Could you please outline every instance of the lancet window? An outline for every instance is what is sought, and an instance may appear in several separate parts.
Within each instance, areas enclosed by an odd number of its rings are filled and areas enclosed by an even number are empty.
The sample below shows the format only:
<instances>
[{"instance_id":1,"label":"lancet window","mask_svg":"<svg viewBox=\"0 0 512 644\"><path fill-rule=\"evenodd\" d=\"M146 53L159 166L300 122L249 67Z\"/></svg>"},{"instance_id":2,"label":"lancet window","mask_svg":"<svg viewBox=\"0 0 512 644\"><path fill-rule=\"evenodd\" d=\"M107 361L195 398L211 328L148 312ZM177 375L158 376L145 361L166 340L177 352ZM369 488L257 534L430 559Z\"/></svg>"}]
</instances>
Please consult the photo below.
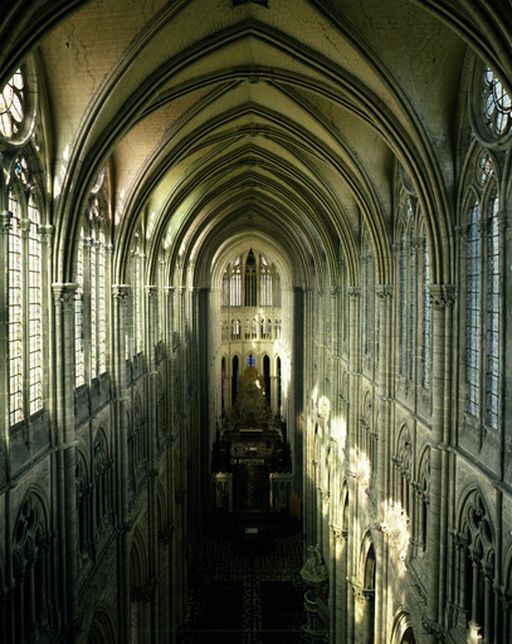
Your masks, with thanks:
<instances>
[{"instance_id":1,"label":"lancet window","mask_svg":"<svg viewBox=\"0 0 512 644\"><path fill-rule=\"evenodd\" d=\"M232 262L227 265L222 277L222 291L221 300L222 306L243 306L247 307L264 306L281 306L281 291L280 278L275 267L264 255L255 253L251 248L246 254L240 255Z\"/></svg>"},{"instance_id":2,"label":"lancet window","mask_svg":"<svg viewBox=\"0 0 512 644\"><path fill-rule=\"evenodd\" d=\"M43 388L42 377L43 343L42 314L43 298L42 283L43 259L41 197L32 172L35 161L31 161L22 153L16 155L10 165L8 181L8 209L4 241L7 261L8 341L8 391L9 422L12 426L43 409Z\"/></svg>"},{"instance_id":3,"label":"lancet window","mask_svg":"<svg viewBox=\"0 0 512 644\"><path fill-rule=\"evenodd\" d=\"M370 241L367 234L364 235L362 260L363 268L363 299L364 313L363 336L363 354L367 360L373 355L374 341L374 328L375 324L374 315L374 299L375 295L374 291L375 281L374 277L375 271L375 264Z\"/></svg>"},{"instance_id":4,"label":"lancet window","mask_svg":"<svg viewBox=\"0 0 512 644\"><path fill-rule=\"evenodd\" d=\"M457 537L458 553L460 558L458 568L460 577L459 583L453 587L462 589L461 603L458 608L463 612L466 622L485 642L502 641L500 637L495 640L496 625L495 620L495 609L497 602L495 572L495 552L493 532L490 518L479 492L473 491L466 500L461 518L460 532Z\"/></svg>"},{"instance_id":5,"label":"lancet window","mask_svg":"<svg viewBox=\"0 0 512 644\"><path fill-rule=\"evenodd\" d=\"M95 378L99 377L107 371L107 348L108 282L109 256L107 239L109 222L107 191L104 170L99 175L89 197L87 214L79 234L75 267L75 282L77 286L75 293L75 385L78 387ZM85 343L85 337L89 337L91 342Z\"/></svg>"},{"instance_id":6,"label":"lancet window","mask_svg":"<svg viewBox=\"0 0 512 644\"><path fill-rule=\"evenodd\" d=\"M133 325L132 332L133 348L132 352L135 356L143 351L144 329L143 319L144 313L144 284L143 280L144 270L144 255L140 236L136 235L135 243L132 249L131 258L131 269L132 303L132 315Z\"/></svg>"},{"instance_id":7,"label":"lancet window","mask_svg":"<svg viewBox=\"0 0 512 644\"><path fill-rule=\"evenodd\" d=\"M462 228L464 244L462 250L464 258L463 265L465 272L464 280L465 344L464 350L465 410L468 415L490 429L497 430L500 422L499 400L500 396L501 312L502 231L499 219L500 195L495 163L489 151L478 149L473 152L472 165L473 171L467 182L466 196L463 207L465 223Z\"/></svg>"},{"instance_id":8,"label":"lancet window","mask_svg":"<svg viewBox=\"0 0 512 644\"><path fill-rule=\"evenodd\" d=\"M44 508L38 496L30 494L23 503L14 527L13 560L13 604L16 608L12 625L12 638L8 641L25 642L38 641L43 630L51 631L53 619L50 569L51 559L50 545L52 541L48 529Z\"/></svg>"}]
</instances>

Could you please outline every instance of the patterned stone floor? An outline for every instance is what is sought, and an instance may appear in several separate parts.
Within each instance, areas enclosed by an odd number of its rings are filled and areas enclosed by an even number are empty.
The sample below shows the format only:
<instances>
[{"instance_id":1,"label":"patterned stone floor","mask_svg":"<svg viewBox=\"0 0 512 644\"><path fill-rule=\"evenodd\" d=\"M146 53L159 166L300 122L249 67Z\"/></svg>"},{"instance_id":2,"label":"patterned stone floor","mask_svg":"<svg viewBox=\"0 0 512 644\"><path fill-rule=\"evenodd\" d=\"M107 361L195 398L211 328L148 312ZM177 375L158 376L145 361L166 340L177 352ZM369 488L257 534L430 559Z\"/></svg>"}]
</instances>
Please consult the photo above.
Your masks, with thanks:
<instances>
[{"instance_id":1,"label":"patterned stone floor","mask_svg":"<svg viewBox=\"0 0 512 644\"><path fill-rule=\"evenodd\" d=\"M215 524L205 536L194 558L195 566L191 571L189 601L187 621L178 638L179 644L201 644L217 642L228 644L294 644L302 640L300 628L305 621L303 606L303 589L298 571L302 566L302 536L297 527L285 520L261 516L243 517L226 528Z\"/></svg>"}]
</instances>

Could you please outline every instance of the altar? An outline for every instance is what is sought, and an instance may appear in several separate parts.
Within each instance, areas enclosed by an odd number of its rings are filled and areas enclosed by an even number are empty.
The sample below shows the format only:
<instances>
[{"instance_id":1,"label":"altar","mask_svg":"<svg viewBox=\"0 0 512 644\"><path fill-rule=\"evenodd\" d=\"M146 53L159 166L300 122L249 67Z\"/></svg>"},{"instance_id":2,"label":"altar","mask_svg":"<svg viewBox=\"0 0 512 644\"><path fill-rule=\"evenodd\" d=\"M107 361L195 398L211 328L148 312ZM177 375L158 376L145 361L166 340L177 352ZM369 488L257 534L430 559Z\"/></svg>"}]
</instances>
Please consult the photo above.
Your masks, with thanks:
<instances>
[{"instance_id":1,"label":"altar","mask_svg":"<svg viewBox=\"0 0 512 644\"><path fill-rule=\"evenodd\" d=\"M232 512L262 512L283 510L287 505L287 499L291 491L291 454L283 430L284 423L282 419L273 415L267 403L259 374L255 368L248 367L240 378L237 400L230 413L220 420L217 425L215 441L212 450L212 476L214 509ZM288 486L275 487L276 477L283 474L288 481Z\"/></svg>"}]
</instances>

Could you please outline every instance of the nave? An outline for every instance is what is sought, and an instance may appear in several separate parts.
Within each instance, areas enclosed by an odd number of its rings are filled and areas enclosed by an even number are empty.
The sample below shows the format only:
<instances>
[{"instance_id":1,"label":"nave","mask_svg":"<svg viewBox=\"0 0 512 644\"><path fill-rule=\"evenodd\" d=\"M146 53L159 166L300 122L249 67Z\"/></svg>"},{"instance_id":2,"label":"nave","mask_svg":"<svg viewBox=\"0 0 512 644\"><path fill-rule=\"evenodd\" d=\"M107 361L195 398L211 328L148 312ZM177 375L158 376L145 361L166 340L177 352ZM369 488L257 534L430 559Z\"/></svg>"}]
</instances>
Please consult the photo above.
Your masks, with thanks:
<instances>
[{"instance_id":1,"label":"nave","mask_svg":"<svg viewBox=\"0 0 512 644\"><path fill-rule=\"evenodd\" d=\"M228 644L294 644L302 640L302 627L306 621L303 605L305 588L299 573L303 563L303 538L299 523L289 517L257 513L248 513L241 515L212 517L199 544L190 551L188 604L185 624L178 632L177 644L211 644L216 641Z\"/></svg>"}]
</instances>

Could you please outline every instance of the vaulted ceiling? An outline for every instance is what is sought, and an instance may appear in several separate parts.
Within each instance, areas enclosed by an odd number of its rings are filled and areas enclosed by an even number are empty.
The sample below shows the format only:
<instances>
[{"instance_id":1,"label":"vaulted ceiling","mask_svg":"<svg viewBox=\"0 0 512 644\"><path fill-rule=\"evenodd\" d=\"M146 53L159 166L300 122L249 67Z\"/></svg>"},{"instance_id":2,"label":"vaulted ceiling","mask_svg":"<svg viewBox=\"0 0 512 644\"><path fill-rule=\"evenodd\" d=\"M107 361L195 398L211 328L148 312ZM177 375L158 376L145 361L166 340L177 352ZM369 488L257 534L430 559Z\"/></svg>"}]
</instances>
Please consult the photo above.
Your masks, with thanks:
<instances>
[{"instance_id":1,"label":"vaulted ceiling","mask_svg":"<svg viewBox=\"0 0 512 644\"><path fill-rule=\"evenodd\" d=\"M451 262L448 242L454 195L454 159L457 144L456 115L465 105L459 94L467 49L473 50L502 72L504 43L511 41L503 26L498 30L501 3L480 8L468 0L446 2L410 0L279 0L236 2L229 0L101 0L90 2L15 2L2 23L0 37L5 35L0 68L5 80L28 50L37 46L46 81L48 110L51 118L54 214L60 241L62 278L70 277L73 265L68 243L74 239L85 198L102 166L109 165L114 192L118 269L122 273L123 254L141 218L152 223L148 249L153 259L164 242L169 255L193 263L198 282L207 281L212 261L231 240L254 239L286 258L295 282L306 283L311 268L328 276L342 256L353 281L362 221L366 224L376 252L378 281L389 280L392 236L393 176L400 165L408 175L423 206L432 247L434 280L448 279Z\"/></svg>"}]
</instances>

